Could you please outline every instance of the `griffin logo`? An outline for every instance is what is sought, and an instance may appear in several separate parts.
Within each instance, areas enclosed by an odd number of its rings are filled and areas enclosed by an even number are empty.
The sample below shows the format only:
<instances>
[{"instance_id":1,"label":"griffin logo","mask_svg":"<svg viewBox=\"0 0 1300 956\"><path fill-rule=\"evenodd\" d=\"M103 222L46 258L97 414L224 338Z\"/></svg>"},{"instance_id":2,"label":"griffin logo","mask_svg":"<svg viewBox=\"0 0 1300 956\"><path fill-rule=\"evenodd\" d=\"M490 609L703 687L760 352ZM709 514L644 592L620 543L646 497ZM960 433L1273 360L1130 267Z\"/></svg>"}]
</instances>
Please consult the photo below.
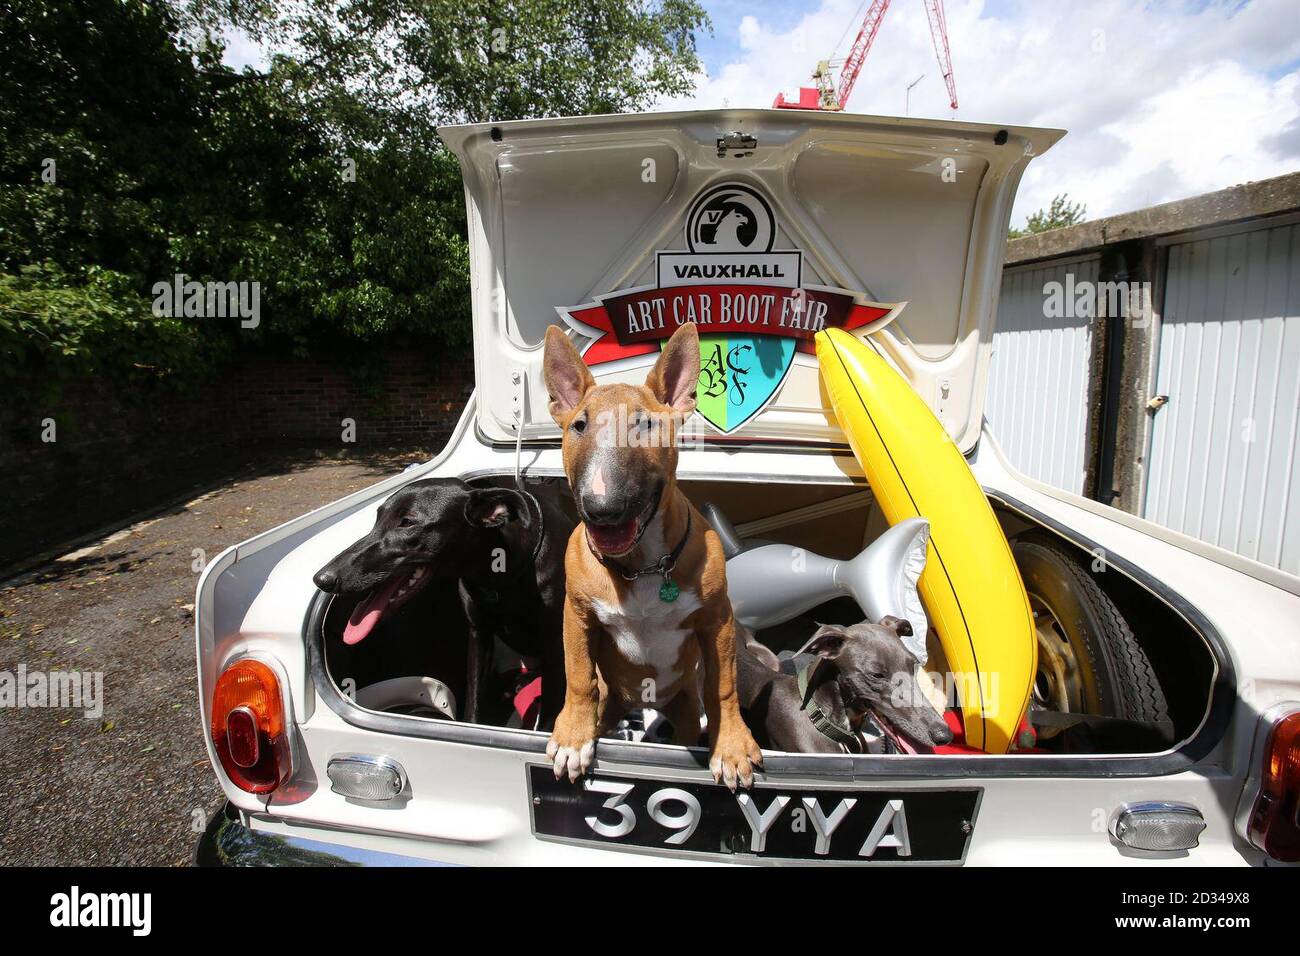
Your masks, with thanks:
<instances>
[{"instance_id":1,"label":"griffin logo","mask_svg":"<svg viewBox=\"0 0 1300 956\"><path fill-rule=\"evenodd\" d=\"M775 236L775 218L766 200L751 188L740 184L728 183L711 188L698 197L688 213L686 224L686 240L691 252L770 252Z\"/></svg>"}]
</instances>

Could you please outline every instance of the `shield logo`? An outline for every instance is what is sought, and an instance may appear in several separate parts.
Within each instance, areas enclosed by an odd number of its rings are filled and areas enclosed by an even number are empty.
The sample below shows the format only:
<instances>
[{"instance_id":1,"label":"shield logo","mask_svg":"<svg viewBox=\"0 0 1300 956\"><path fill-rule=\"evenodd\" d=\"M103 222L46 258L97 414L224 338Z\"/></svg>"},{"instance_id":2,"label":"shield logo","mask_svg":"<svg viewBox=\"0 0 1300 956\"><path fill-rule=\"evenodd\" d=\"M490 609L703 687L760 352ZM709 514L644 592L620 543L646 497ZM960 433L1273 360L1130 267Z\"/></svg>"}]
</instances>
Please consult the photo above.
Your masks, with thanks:
<instances>
[{"instance_id":1,"label":"shield logo","mask_svg":"<svg viewBox=\"0 0 1300 956\"><path fill-rule=\"evenodd\" d=\"M732 433L764 408L773 397L788 373L795 350L795 340L763 335L743 335L707 334L700 337L701 371L697 395L697 411L708 423L724 434Z\"/></svg>"}]
</instances>

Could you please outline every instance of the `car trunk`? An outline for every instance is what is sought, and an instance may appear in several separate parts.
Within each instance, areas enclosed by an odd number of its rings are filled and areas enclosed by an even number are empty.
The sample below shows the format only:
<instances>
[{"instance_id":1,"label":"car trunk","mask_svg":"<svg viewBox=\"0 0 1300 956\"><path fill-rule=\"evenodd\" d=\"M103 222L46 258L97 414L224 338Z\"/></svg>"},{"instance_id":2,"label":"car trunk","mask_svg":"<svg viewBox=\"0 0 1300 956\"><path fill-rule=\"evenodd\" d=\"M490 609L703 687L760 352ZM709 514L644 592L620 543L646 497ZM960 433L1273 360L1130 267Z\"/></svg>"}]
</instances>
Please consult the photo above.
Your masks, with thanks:
<instances>
[{"instance_id":1,"label":"car trunk","mask_svg":"<svg viewBox=\"0 0 1300 956\"><path fill-rule=\"evenodd\" d=\"M1168 721L1160 724L1102 716L1081 721L1078 715L1064 717L1038 692L1029 718L1038 735L1034 744L1006 758L1026 762L1038 757L1168 753L1177 750L1204 726L1215 681L1223 676L1213 651L1213 635L1204 632L1175 595L1162 594L1157 581L1113 558L1100 573L1091 548L1012 500L994 495L990 500L1008 538L1043 542L1067 551L1083 572L1102 583L1150 663L1168 702ZM331 687L349 700L364 699L366 688L400 677L425 676L446 684L457 701L464 702L467 635L455 586L432 586L379 625L363 644L347 646L341 636L355 601L319 596L309 634ZM681 488L698 508L710 504L725 514L743 539L783 543L836 560L850 560L888 528L867 484L861 482L761 481L683 478ZM529 723L515 706L515 693L535 678L535 670L500 644L481 719L481 726L529 730ZM863 617L852 598L836 595L785 623L757 632L758 640L775 652L794 650L805 643L820 623L853 624ZM932 629L927 645L932 701L941 709L958 710L960 689L948 673L941 648ZM394 732L418 733L415 722L448 724L444 716L413 700L386 702L381 709L400 720L381 725ZM646 747L647 760L662 756L662 746L639 743L641 724L637 714L622 732L630 747ZM511 475L478 475L474 482L512 484ZM472 730L459 721L455 739L475 740ZM834 757L807 755L800 759L834 761ZM560 475L532 479L565 483Z\"/></svg>"}]
</instances>

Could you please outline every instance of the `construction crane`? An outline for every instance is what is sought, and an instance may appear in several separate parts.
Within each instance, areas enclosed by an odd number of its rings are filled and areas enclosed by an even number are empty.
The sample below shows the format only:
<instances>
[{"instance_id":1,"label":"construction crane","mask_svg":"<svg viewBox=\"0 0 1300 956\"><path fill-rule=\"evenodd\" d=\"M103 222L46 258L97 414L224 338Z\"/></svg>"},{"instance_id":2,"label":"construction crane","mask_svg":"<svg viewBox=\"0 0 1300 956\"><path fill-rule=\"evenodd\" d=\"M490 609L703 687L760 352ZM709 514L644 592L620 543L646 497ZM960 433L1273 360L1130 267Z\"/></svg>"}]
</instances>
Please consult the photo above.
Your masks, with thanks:
<instances>
[{"instance_id":1,"label":"construction crane","mask_svg":"<svg viewBox=\"0 0 1300 956\"><path fill-rule=\"evenodd\" d=\"M786 100L783 93L779 92L773 105L778 108L839 111L845 109L868 53L892 0L872 0L850 52L843 62L837 83L832 74L832 60L820 60L812 76L816 87L801 87L797 101ZM942 0L923 0L928 16L934 48L947 89L951 108L955 111L958 105Z\"/></svg>"}]
</instances>

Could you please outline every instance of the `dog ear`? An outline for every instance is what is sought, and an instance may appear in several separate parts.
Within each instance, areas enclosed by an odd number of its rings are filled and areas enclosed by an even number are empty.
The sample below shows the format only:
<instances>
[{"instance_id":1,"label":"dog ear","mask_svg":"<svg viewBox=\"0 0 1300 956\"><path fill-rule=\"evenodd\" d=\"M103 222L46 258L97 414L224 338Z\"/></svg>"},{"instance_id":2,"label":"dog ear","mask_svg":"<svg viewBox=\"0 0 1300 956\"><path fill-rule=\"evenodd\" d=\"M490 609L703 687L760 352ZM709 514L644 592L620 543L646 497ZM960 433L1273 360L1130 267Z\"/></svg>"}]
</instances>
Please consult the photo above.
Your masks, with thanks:
<instances>
[{"instance_id":1,"label":"dog ear","mask_svg":"<svg viewBox=\"0 0 1300 956\"><path fill-rule=\"evenodd\" d=\"M544 379L550 398L549 412L558 423L574 411L588 390L595 385L594 379L578 351L563 330L558 325L551 325L546 329L543 370Z\"/></svg>"},{"instance_id":2,"label":"dog ear","mask_svg":"<svg viewBox=\"0 0 1300 956\"><path fill-rule=\"evenodd\" d=\"M658 400L686 416L696 409L696 393L700 372L700 357L698 333L693 322L687 322L680 326L664 346L660 355L645 382Z\"/></svg>"},{"instance_id":3,"label":"dog ear","mask_svg":"<svg viewBox=\"0 0 1300 956\"><path fill-rule=\"evenodd\" d=\"M465 506L465 517L470 526L483 527L500 527L516 519L525 530L531 526L532 518L523 496L519 492L503 488L490 488L472 490Z\"/></svg>"},{"instance_id":4,"label":"dog ear","mask_svg":"<svg viewBox=\"0 0 1300 956\"><path fill-rule=\"evenodd\" d=\"M822 624L809 640L796 654L809 653L827 659L834 659L840 654L848 637L846 629L839 625L832 625Z\"/></svg>"},{"instance_id":5,"label":"dog ear","mask_svg":"<svg viewBox=\"0 0 1300 956\"><path fill-rule=\"evenodd\" d=\"M900 636L912 636L914 632L910 623L906 620L890 615L883 618L879 621L879 625L891 629Z\"/></svg>"}]
</instances>

